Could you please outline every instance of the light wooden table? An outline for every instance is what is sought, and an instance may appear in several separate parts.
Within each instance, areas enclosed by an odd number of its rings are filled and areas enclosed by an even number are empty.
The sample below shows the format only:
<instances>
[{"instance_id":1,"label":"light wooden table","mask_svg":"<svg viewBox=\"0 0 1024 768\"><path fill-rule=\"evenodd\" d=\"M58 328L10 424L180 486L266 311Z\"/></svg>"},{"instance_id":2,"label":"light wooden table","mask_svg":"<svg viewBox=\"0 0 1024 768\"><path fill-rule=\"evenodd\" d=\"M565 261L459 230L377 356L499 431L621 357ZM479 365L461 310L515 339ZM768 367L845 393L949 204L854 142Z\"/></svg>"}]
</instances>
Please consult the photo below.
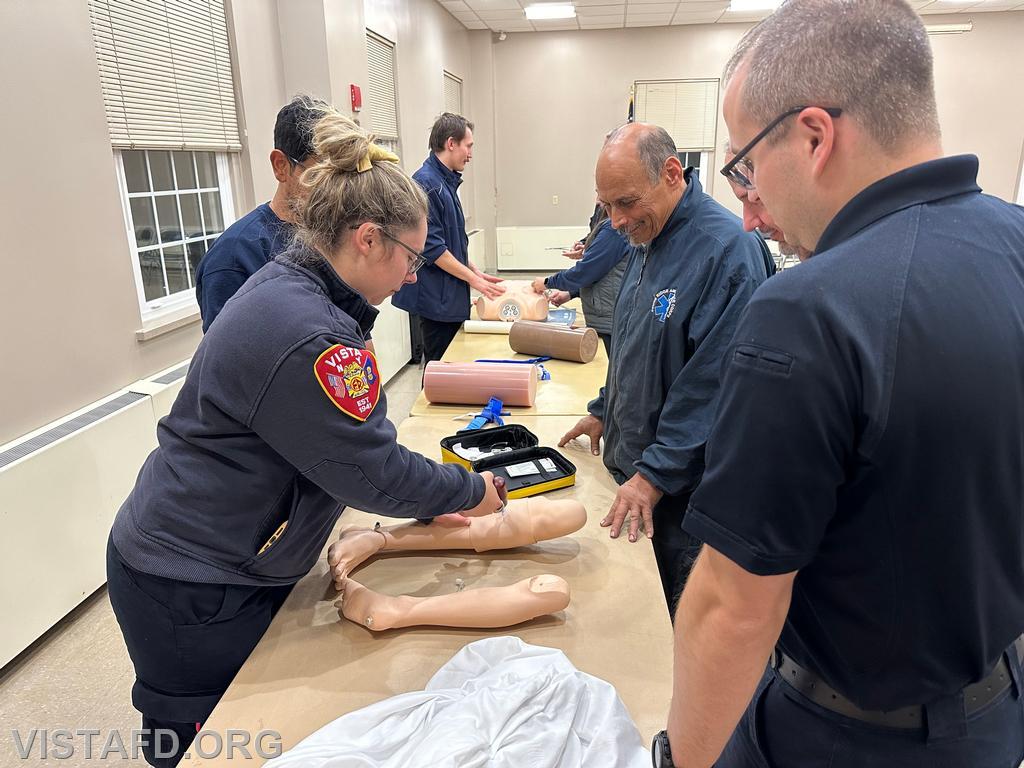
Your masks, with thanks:
<instances>
[{"instance_id":1,"label":"light wooden table","mask_svg":"<svg viewBox=\"0 0 1024 768\"><path fill-rule=\"evenodd\" d=\"M455 578L462 578L467 588L502 585L545 572L560 575L569 583L573 599L566 611L503 630L462 630L427 627L374 633L339 617L333 603L336 594L323 557L295 589L203 728L224 735L228 729L276 730L286 750L337 717L397 694L422 689L433 673L466 644L486 636L512 633L528 643L562 649L578 669L613 683L646 741L665 725L671 690L671 629L651 545L646 539L631 545L625 537L613 541L598 524L613 500L615 485L598 458L585 451L562 449L578 469L576 486L550 494L551 498L576 497L587 505L589 520L584 528L571 536L525 548L480 555L462 552L382 557L358 570L358 580L373 589L393 594L433 595L455 591ZM439 455L438 440L452 432L449 418L408 418L399 429L400 442L433 458ZM536 434L544 445L554 445L576 418L545 416L516 419ZM346 510L339 526L371 525L378 517ZM183 766L234 765L238 758L234 760L190 758Z\"/></svg>"},{"instance_id":2,"label":"light wooden table","mask_svg":"<svg viewBox=\"0 0 1024 768\"><path fill-rule=\"evenodd\" d=\"M538 382L535 405L529 408L506 406L514 418L527 415L574 415L579 417L587 414L587 404L594 399L605 382L608 360L603 343L599 342L597 356L590 363L578 363L553 359L542 363L552 376L550 380ZM530 355L517 354L509 347L508 336L493 334L468 334L460 330L449 346L442 360L448 362L468 362L480 359L530 359ZM482 406L462 405L437 405L429 403L422 391L410 410L412 416L452 416L480 410Z\"/></svg>"}]
</instances>

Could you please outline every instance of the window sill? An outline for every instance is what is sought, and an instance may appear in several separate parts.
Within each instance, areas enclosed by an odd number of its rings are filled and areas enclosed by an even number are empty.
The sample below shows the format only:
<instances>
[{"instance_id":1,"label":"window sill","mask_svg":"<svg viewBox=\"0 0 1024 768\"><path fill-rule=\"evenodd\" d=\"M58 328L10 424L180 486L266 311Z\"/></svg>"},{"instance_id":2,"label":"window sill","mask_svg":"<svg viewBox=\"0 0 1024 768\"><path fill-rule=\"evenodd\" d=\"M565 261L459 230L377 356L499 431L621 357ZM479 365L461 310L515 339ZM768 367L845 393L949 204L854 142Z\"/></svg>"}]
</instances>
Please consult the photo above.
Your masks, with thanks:
<instances>
[{"instance_id":1,"label":"window sill","mask_svg":"<svg viewBox=\"0 0 1024 768\"><path fill-rule=\"evenodd\" d=\"M159 313L143 321L143 327L135 332L137 342L144 342L154 339L190 325L200 322L201 318L198 306L193 303L188 306Z\"/></svg>"}]
</instances>

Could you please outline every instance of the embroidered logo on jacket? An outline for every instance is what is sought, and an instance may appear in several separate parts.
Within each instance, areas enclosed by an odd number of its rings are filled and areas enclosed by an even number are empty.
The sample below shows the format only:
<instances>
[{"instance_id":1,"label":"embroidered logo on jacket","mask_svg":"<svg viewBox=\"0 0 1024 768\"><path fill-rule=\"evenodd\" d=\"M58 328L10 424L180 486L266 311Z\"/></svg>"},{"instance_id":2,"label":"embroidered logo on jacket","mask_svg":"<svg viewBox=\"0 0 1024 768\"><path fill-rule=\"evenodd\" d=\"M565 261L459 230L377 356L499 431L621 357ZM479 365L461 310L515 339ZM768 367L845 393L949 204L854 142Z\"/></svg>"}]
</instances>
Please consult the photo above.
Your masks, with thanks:
<instances>
[{"instance_id":1,"label":"embroidered logo on jacket","mask_svg":"<svg viewBox=\"0 0 1024 768\"><path fill-rule=\"evenodd\" d=\"M335 344L320 355L314 365L314 374L321 387L334 404L342 411L360 421L365 421L372 413L380 397L380 382L374 356L368 351Z\"/></svg>"},{"instance_id":2,"label":"embroidered logo on jacket","mask_svg":"<svg viewBox=\"0 0 1024 768\"><path fill-rule=\"evenodd\" d=\"M660 290L653 299L651 312L655 315L659 322L664 323L670 317L674 310L676 302L676 288Z\"/></svg>"}]
</instances>

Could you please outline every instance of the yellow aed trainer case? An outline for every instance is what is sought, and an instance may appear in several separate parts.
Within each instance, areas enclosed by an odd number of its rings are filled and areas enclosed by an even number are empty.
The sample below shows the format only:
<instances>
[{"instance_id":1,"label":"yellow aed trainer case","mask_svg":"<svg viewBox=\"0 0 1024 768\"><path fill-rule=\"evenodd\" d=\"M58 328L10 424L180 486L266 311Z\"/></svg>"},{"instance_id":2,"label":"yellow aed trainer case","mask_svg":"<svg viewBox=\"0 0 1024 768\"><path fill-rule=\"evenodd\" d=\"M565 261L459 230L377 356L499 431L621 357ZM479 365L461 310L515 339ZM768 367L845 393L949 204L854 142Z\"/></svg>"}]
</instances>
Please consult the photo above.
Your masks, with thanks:
<instances>
[{"instance_id":1,"label":"yellow aed trainer case","mask_svg":"<svg viewBox=\"0 0 1024 768\"><path fill-rule=\"evenodd\" d=\"M522 498L575 485L576 467L558 451L552 448L541 446L536 446L498 454L473 462L471 469L476 472L488 471L505 479L509 499Z\"/></svg>"}]
</instances>

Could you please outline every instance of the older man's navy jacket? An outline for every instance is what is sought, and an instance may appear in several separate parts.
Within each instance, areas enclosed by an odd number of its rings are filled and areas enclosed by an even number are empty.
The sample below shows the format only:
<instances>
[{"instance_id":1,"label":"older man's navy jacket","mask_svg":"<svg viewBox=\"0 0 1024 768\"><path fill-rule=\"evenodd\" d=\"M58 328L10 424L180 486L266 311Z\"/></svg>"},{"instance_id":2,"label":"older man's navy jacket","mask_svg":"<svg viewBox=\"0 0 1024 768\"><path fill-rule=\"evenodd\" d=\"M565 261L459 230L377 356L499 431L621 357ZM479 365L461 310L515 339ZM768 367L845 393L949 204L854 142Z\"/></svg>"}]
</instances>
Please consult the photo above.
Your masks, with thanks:
<instances>
[{"instance_id":1,"label":"older man's navy jacket","mask_svg":"<svg viewBox=\"0 0 1024 768\"><path fill-rule=\"evenodd\" d=\"M704 192L696 175L687 170L688 188L658 236L648 246L633 249L615 309L611 359L605 386L588 411L604 421L604 462L620 484L638 471L664 493L674 495L692 492L699 482L704 468L704 452L718 398L721 365L741 314L754 291L767 277L761 243L755 234L744 233L741 221Z\"/></svg>"}]
</instances>

